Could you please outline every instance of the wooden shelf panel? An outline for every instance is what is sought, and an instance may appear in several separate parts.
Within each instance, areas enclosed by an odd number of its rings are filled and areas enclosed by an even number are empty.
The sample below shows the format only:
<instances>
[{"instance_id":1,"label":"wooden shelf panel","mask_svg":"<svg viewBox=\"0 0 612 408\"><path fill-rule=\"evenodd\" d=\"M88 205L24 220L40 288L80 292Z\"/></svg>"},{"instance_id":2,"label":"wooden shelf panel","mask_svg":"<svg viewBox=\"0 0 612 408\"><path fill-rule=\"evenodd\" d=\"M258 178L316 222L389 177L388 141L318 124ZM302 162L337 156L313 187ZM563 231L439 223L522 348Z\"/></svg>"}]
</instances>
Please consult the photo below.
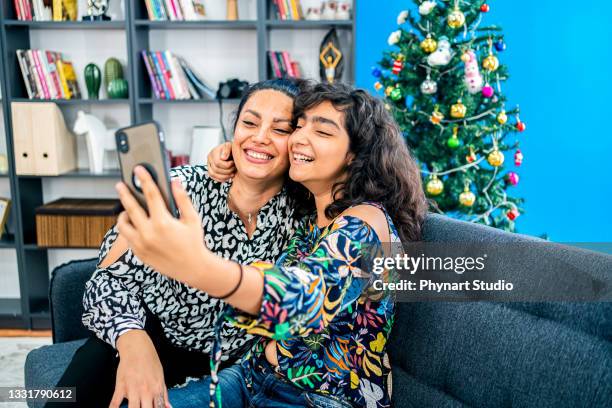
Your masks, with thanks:
<instances>
[{"instance_id":1,"label":"wooden shelf panel","mask_svg":"<svg viewBox=\"0 0 612 408\"><path fill-rule=\"evenodd\" d=\"M11 20L6 20L2 23L7 27L27 27L30 29L69 29L71 30L94 29L98 30L103 29L112 29L114 30L126 28L126 21L47 21L33 21Z\"/></svg>"},{"instance_id":2,"label":"wooden shelf panel","mask_svg":"<svg viewBox=\"0 0 612 408\"><path fill-rule=\"evenodd\" d=\"M19 178L120 178L121 176L119 170L108 171L98 174L91 173L89 170L81 169L77 169L69 172L58 175L18 175Z\"/></svg>"},{"instance_id":3,"label":"wooden shelf panel","mask_svg":"<svg viewBox=\"0 0 612 408\"><path fill-rule=\"evenodd\" d=\"M218 20L188 21L161 21L139 20L135 20L136 27L144 27L152 29L229 29L233 29L256 30L257 26L257 20L240 20L236 21Z\"/></svg>"},{"instance_id":4,"label":"wooden shelf panel","mask_svg":"<svg viewBox=\"0 0 612 408\"><path fill-rule=\"evenodd\" d=\"M35 102L33 103L51 102L55 103L59 105L82 105L86 104L93 105L105 105L128 104L131 99L101 99L97 100L89 99L39 99L17 98L12 98L12 102Z\"/></svg>"},{"instance_id":5,"label":"wooden shelf panel","mask_svg":"<svg viewBox=\"0 0 612 408\"><path fill-rule=\"evenodd\" d=\"M269 28L278 29L329 29L333 27L345 29L351 29L353 25L353 20L267 20L265 25Z\"/></svg>"}]
</instances>

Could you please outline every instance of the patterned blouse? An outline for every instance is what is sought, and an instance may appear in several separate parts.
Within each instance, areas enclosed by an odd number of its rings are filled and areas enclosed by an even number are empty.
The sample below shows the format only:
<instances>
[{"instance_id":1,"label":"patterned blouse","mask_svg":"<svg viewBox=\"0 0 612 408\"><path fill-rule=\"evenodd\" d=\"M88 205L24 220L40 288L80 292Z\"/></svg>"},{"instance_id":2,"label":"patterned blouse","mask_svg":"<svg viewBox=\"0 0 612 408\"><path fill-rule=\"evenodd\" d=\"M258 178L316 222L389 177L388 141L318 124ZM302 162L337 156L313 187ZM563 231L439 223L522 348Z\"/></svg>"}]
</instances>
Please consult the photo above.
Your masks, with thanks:
<instances>
[{"instance_id":1,"label":"patterned blouse","mask_svg":"<svg viewBox=\"0 0 612 408\"><path fill-rule=\"evenodd\" d=\"M334 396L360 407L390 407L391 391L390 367L385 348L394 320L395 303L391 292L373 291L372 280L379 276L371 273L371 256L383 256L382 245L375 231L364 221L352 216L340 216L324 229L317 227L312 218L304 222L276 264L261 262L251 264L259 269L264 279L264 294L259 316L255 317L233 309L229 310L226 319L250 333L261 336L242 362L249 383L249 373L257 367L259 359L265 359L264 349L270 338L277 341L278 373L294 385L307 391ZM399 242L399 237L392 221L382 206L369 202L385 212L389 227L391 242Z\"/></svg>"},{"instance_id":2,"label":"patterned blouse","mask_svg":"<svg viewBox=\"0 0 612 408\"><path fill-rule=\"evenodd\" d=\"M183 283L165 277L143 263L128 249L117 261L105 268L97 268L87 283L83 300L84 312L82 318L83 324L100 338L114 347L119 336L132 329L144 329L146 315L143 303L160 321L166 336L173 344L195 351L210 352L215 338L215 323L225 307L225 303ZM206 166L182 166L170 169L171 177L180 179L201 217L205 242L208 248L219 256L243 263L248 263L263 259L272 262L276 260L289 240L298 224L293 215L293 207L284 189L263 206L257 216L256 230L250 240L241 219L227 207L227 196L231 183L219 183L209 178ZM252 336L226 322L220 331L225 360L239 358L250 347ZM98 264L104 259L118 234L115 225L105 236L101 245Z\"/></svg>"}]
</instances>

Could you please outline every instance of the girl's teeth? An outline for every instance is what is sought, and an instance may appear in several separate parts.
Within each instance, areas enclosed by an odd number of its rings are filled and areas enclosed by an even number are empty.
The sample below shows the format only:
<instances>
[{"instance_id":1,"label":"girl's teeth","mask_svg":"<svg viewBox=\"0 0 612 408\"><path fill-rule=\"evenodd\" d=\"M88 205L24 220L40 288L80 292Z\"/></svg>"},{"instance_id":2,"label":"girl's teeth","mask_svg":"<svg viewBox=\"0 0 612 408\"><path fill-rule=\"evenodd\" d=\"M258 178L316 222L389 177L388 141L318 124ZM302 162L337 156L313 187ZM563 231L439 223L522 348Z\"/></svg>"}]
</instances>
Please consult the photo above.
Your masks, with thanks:
<instances>
[{"instance_id":1,"label":"girl's teeth","mask_svg":"<svg viewBox=\"0 0 612 408\"><path fill-rule=\"evenodd\" d=\"M272 158L271 156L264 153L257 152L251 151L247 151L247 155L248 155L251 157L259 159L268 160Z\"/></svg>"},{"instance_id":2,"label":"girl's teeth","mask_svg":"<svg viewBox=\"0 0 612 408\"><path fill-rule=\"evenodd\" d=\"M313 160L312 158L299 154L294 154L294 159L298 161L302 161L309 162Z\"/></svg>"}]
</instances>

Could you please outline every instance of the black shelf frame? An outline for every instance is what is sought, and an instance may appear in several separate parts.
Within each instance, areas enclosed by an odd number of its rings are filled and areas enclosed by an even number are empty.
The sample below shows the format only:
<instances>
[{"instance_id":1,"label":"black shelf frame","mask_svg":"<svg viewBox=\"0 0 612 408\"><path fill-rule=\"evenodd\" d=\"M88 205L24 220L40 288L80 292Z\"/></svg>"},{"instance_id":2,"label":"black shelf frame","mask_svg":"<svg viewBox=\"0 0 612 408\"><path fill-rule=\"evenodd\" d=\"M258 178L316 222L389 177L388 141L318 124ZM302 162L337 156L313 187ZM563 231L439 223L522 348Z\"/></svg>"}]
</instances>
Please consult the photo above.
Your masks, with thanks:
<instances>
[{"instance_id":1,"label":"black shelf frame","mask_svg":"<svg viewBox=\"0 0 612 408\"><path fill-rule=\"evenodd\" d=\"M16 250L20 290L20 299L0 299L0 328L6 327L36 329L49 328L51 324L48 300L49 280L49 263L48 254L49 250L76 249L80 248L53 248L41 247L36 244L35 208L43 204L43 181L51 179L74 179L111 180L121 178L118 171L93 174L85 170L77 170L56 176L16 175L12 131L11 102L56 102L60 107L128 105L131 125L155 118L155 106L178 105L202 105L205 109L216 108L217 101L209 99L191 100L161 100L154 98L146 69L139 52L150 49L150 33L159 30L252 30L257 40L257 61L250 61L258 70L258 81L273 77L267 55L271 37L275 31L326 29L334 28L350 32L350 44L341 44L349 53L346 64L347 68L343 80L353 83L355 68L355 25L358 0L353 0L353 15L351 20L343 21L332 20L310 21L280 21L275 19L272 0L257 0L257 20L218 21L149 21L144 0L124 0L125 19L120 21L105 21L45 22L17 20L13 1L0 1L0 83L2 90L0 103L4 118L7 155L9 170L7 174L0 174L0 178L9 179L12 202L10 215L15 229L14 234L0 239L0 250ZM129 99L28 100L15 50L30 48L30 34L31 30L60 30L69 33L94 30L119 30L125 33L127 56L127 66L124 72L129 86ZM235 104L239 100L225 100L224 104ZM64 47L58 45L57 49L62 52Z\"/></svg>"}]
</instances>

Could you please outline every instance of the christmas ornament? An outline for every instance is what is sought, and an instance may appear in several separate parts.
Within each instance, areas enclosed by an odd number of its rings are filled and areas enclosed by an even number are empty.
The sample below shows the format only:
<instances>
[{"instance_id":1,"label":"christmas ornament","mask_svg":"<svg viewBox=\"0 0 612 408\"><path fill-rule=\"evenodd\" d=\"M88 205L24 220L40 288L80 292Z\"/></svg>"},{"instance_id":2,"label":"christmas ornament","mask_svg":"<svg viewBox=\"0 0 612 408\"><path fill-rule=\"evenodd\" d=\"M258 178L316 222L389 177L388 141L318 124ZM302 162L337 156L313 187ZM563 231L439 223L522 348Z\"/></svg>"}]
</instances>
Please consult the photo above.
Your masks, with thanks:
<instances>
[{"instance_id":1,"label":"christmas ornament","mask_svg":"<svg viewBox=\"0 0 612 408\"><path fill-rule=\"evenodd\" d=\"M406 10L399 12L397 19L397 24L400 25L404 24L407 20L408 14L410 13Z\"/></svg>"},{"instance_id":2,"label":"christmas ornament","mask_svg":"<svg viewBox=\"0 0 612 408\"><path fill-rule=\"evenodd\" d=\"M467 181L465 183L464 191L460 194L459 199L460 204L466 207L471 207L474 203L476 199L476 198L473 192L471 192L469 187L470 183L471 182Z\"/></svg>"},{"instance_id":3,"label":"christmas ornament","mask_svg":"<svg viewBox=\"0 0 612 408\"><path fill-rule=\"evenodd\" d=\"M393 65L392 69L392 73L393 75L397 75L400 73L404 66L404 55L400 54L394 62Z\"/></svg>"},{"instance_id":4,"label":"christmas ornament","mask_svg":"<svg viewBox=\"0 0 612 408\"><path fill-rule=\"evenodd\" d=\"M494 167L497 167L502 165L505 159L504 154L495 147L493 151L489 153L488 157L487 155L487 160L490 165Z\"/></svg>"},{"instance_id":5,"label":"christmas ornament","mask_svg":"<svg viewBox=\"0 0 612 408\"><path fill-rule=\"evenodd\" d=\"M385 90L385 94L386 96L390 96L391 93L395 88L391 86L388 86Z\"/></svg>"},{"instance_id":6,"label":"christmas ornament","mask_svg":"<svg viewBox=\"0 0 612 408\"><path fill-rule=\"evenodd\" d=\"M504 41L501 38L497 40L494 45L496 50L499 52L502 52L506 50L506 45Z\"/></svg>"},{"instance_id":7,"label":"christmas ornament","mask_svg":"<svg viewBox=\"0 0 612 408\"><path fill-rule=\"evenodd\" d=\"M374 84L374 88L377 90L375 91L379 91L382 87L383 86L380 82L377 82Z\"/></svg>"},{"instance_id":8,"label":"christmas ornament","mask_svg":"<svg viewBox=\"0 0 612 408\"><path fill-rule=\"evenodd\" d=\"M460 142L457 135L458 133L458 128L456 125L453 130L453 134L447 141L447 146L452 149L459 147L460 143Z\"/></svg>"},{"instance_id":9,"label":"christmas ornament","mask_svg":"<svg viewBox=\"0 0 612 408\"><path fill-rule=\"evenodd\" d=\"M463 104L461 99L458 99L457 103L451 106L451 109L450 113L451 117L458 119L464 118L466 114L467 109L465 105Z\"/></svg>"},{"instance_id":10,"label":"christmas ornament","mask_svg":"<svg viewBox=\"0 0 612 408\"><path fill-rule=\"evenodd\" d=\"M481 12L486 13L490 11L490 8L488 4L484 3L485 4L481 5L480 10Z\"/></svg>"},{"instance_id":11,"label":"christmas ornament","mask_svg":"<svg viewBox=\"0 0 612 408\"><path fill-rule=\"evenodd\" d=\"M443 36L439 39L436 50L428 56L427 61L430 66L444 66L448 64L454 55L451 51L451 46L448 38Z\"/></svg>"},{"instance_id":12,"label":"christmas ornament","mask_svg":"<svg viewBox=\"0 0 612 408\"><path fill-rule=\"evenodd\" d=\"M395 87L390 93L390 97L393 101L397 101L401 99L402 97L402 92L400 88L399 87Z\"/></svg>"},{"instance_id":13,"label":"christmas ornament","mask_svg":"<svg viewBox=\"0 0 612 408\"><path fill-rule=\"evenodd\" d=\"M479 69L478 62L475 52L472 50L468 50L462 55L462 59L465 64L465 76L464 81L469 93L471 94L475 94L482 90L483 83L483 79Z\"/></svg>"},{"instance_id":14,"label":"christmas ornament","mask_svg":"<svg viewBox=\"0 0 612 408\"><path fill-rule=\"evenodd\" d=\"M430 117L430 122L434 124L440 124L440 122L444 119L444 115L438 110L438 108L437 104L434 110L434 111Z\"/></svg>"},{"instance_id":15,"label":"christmas ornament","mask_svg":"<svg viewBox=\"0 0 612 408\"><path fill-rule=\"evenodd\" d=\"M447 18L447 22L448 26L454 29L457 29L463 26L465 22L465 16L463 12L459 9L457 1L455 1L455 5L453 11L449 14Z\"/></svg>"},{"instance_id":16,"label":"christmas ornament","mask_svg":"<svg viewBox=\"0 0 612 408\"><path fill-rule=\"evenodd\" d=\"M430 54L435 51L436 51L438 45L436 41L430 37L432 36L428 34L426 39L423 40L420 45L421 48L425 53Z\"/></svg>"},{"instance_id":17,"label":"christmas ornament","mask_svg":"<svg viewBox=\"0 0 612 408\"><path fill-rule=\"evenodd\" d=\"M443 182L439 179L438 180L437 175L434 174L427 183L426 185L426 189L427 193L433 196L436 196L442 193L444 188Z\"/></svg>"},{"instance_id":18,"label":"christmas ornament","mask_svg":"<svg viewBox=\"0 0 612 408\"><path fill-rule=\"evenodd\" d=\"M507 212L506 215L509 220L514 221L520 214L517 209L513 208Z\"/></svg>"},{"instance_id":19,"label":"christmas ornament","mask_svg":"<svg viewBox=\"0 0 612 408\"><path fill-rule=\"evenodd\" d=\"M520 149L517 149L514 155L514 161L516 166L520 166L522 163L523 159L523 155Z\"/></svg>"},{"instance_id":20,"label":"christmas ornament","mask_svg":"<svg viewBox=\"0 0 612 408\"><path fill-rule=\"evenodd\" d=\"M380 78L382 74L382 72L379 68L375 67L373 67L372 71L372 75L376 78Z\"/></svg>"},{"instance_id":21,"label":"christmas ornament","mask_svg":"<svg viewBox=\"0 0 612 408\"><path fill-rule=\"evenodd\" d=\"M492 86L489 86L491 85L487 83L482 89L482 95L486 98L491 98L494 94L494 90Z\"/></svg>"},{"instance_id":22,"label":"christmas ornament","mask_svg":"<svg viewBox=\"0 0 612 408\"><path fill-rule=\"evenodd\" d=\"M431 80L429 73L425 81L421 84L420 89L423 94L429 95L433 94L437 92L437 84L435 81Z\"/></svg>"},{"instance_id":23,"label":"christmas ornament","mask_svg":"<svg viewBox=\"0 0 612 408\"><path fill-rule=\"evenodd\" d=\"M397 30L397 31L392 32L388 38L388 43L390 46L394 45L399 42L401 35L401 30Z\"/></svg>"},{"instance_id":24,"label":"christmas ornament","mask_svg":"<svg viewBox=\"0 0 612 408\"><path fill-rule=\"evenodd\" d=\"M493 40L489 39L489 54L483 61L483 68L491 72L496 71L499 67L499 61L496 56L493 55L492 48L492 41Z\"/></svg>"},{"instance_id":25,"label":"christmas ornament","mask_svg":"<svg viewBox=\"0 0 612 408\"><path fill-rule=\"evenodd\" d=\"M425 16L431 13L431 12L436 6L436 1L424 1L419 7L419 14Z\"/></svg>"},{"instance_id":26,"label":"christmas ornament","mask_svg":"<svg viewBox=\"0 0 612 408\"><path fill-rule=\"evenodd\" d=\"M517 173L515 172L510 171L510 172L506 174L505 179L507 183L513 185L513 186L517 185L519 181L519 177Z\"/></svg>"},{"instance_id":27,"label":"christmas ornament","mask_svg":"<svg viewBox=\"0 0 612 408\"><path fill-rule=\"evenodd\" d=\"M466 155L466 159L467 163L472 163L476 161L477 159L477 157L474 151L473 146L470 146L469 149L469 153L470 154Z\"/></svg>"},{"instance_id":28,"label":"christmas ornament","mask_svg":"<svg viewBox=\"0 0 612 408\"><path fill-rule=\"evenodd\" d=\"M515 126L518 131L520 132L524 132L526 129L526 124L520 120L519 115L516 115L516 121L517 121Z\"/></svg>"},{"instance_id":29,"label":"christmas ornament","mask_svg":"<svg viewBox=\"0 0 612 408\"><path fill-rule=\"evenodd\" d=\"M392 110L391 109L391 105L390 105L386 103L385 104L385 109L388 111Z\"/></svg>"},{"instance_id":30,"label":"christmas ornament","mask_svg":"<svg viewBox=\"0 0 612 408\"><path fill-rule=\"evenodd\" d=\"M501 109L503 110L497 115L497 121L502 125L504 125L507 121L508 118L506 113L505 110Z\"/></svg>"}]
</instances>

